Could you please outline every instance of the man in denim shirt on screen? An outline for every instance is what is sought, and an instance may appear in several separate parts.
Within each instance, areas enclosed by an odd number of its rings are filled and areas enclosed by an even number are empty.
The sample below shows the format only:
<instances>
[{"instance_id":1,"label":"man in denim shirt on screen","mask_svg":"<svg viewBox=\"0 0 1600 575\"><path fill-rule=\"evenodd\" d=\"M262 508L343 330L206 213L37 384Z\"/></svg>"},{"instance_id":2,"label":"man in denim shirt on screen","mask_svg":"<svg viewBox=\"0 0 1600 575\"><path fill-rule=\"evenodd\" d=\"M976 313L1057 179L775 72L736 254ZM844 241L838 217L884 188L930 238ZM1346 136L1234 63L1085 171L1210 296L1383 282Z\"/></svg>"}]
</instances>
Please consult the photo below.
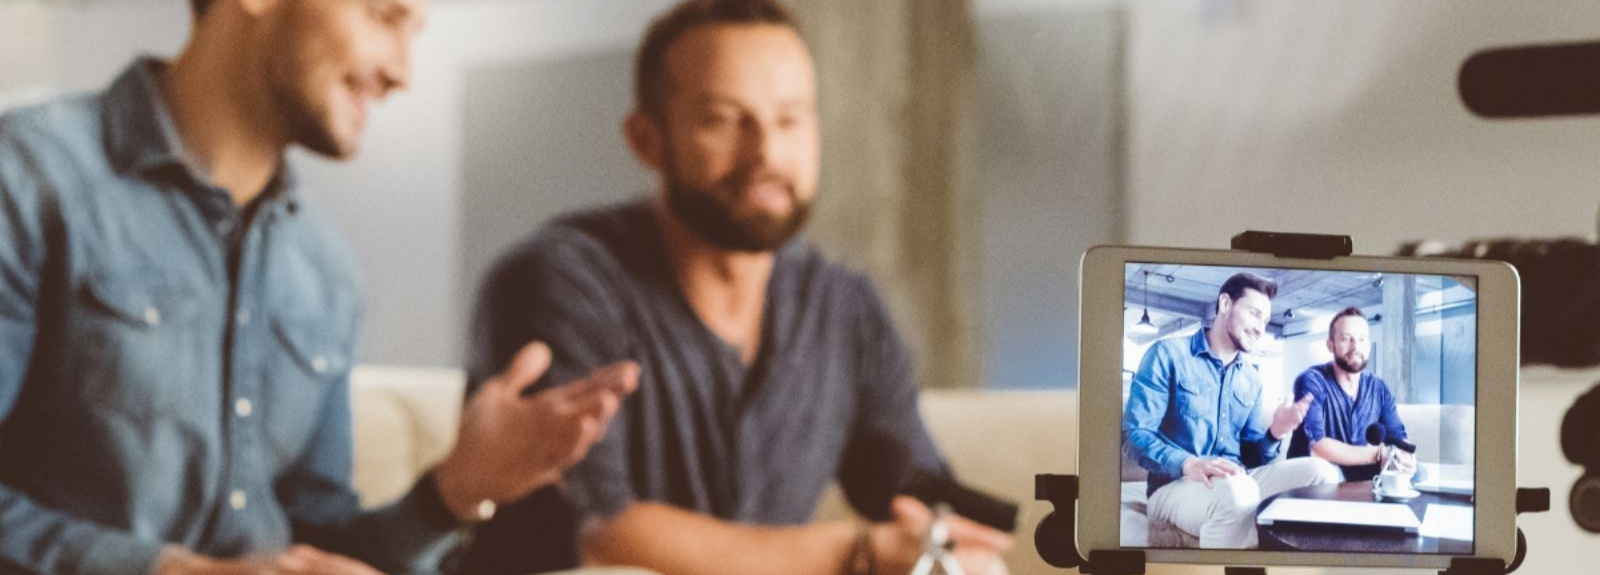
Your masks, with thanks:
<instances>
[{"instance_id":1,"label":"man in denim shirt on screen","mask_svg":"<svg viewBox=\"0 0 1600 575\"><path fill-rule=\"evenodd\" d=\"M1269 418L1259 407L1263 390L1256 367L1244 359L1264 333L1278 285L1273 280L1248 273L1237 273L1220 287L1213 324L1191 337L1159 340L1147 351L1134 378L1124 414L1123 443L1128 456L1149 471L1148 514L1151 520L1166 522L1199 539L1201 548L1255 548L1257 543L1253 512L1262 498L1294 488L1341 481L1337 467L1316 457L1276 462L1282 442L1303 422L1310 404L1310 397L1276 407Z\"/></svg>"},{"instance_id":2,"label":"man in denim shirt on screen","mask_svg":"<svg viewBox=\"0 0 1600 575\"><path fill-rule=\"evenodd\" d=\"M104 574L191 573L368 573L426 570L462 525L487 518L498 504L554 483L599 435L638 376L634 365L613 365L552 392L524 394L551 361L548 347L533 342L465 404L456 448L397 502L363 513L351 488L352 430L348 381L360 307L354 259L282 159L291 143L337 159L353 155L370 104L409 82L409 40L421 24L427 0L194 0L194 33L171 65L147 59L135 62L102 94L70 97L0 116L0 573Z\"/></svg>"}]
</instances>

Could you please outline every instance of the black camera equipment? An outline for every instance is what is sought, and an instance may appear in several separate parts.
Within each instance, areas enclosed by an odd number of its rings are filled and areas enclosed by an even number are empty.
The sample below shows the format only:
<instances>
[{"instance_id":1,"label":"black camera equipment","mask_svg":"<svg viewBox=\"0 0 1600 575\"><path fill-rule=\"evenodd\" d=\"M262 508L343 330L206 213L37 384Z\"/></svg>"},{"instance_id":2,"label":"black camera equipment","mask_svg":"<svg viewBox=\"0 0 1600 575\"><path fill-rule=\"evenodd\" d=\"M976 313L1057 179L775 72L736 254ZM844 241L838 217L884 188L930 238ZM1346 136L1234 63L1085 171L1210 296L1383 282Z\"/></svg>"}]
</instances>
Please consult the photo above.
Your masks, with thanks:
<instances>
[{"instance_id":1,"label":"black camera equipment","mask_svg":"<svg viewBox=\"0 0 1600 575\"><path fill-rule=\"evenodd\" d=\"M1561 431L1561 444L1564 455L1572 462L1584 467L1584 473L1575 484L1569 498L1570 510L1576 523L1585 530L1600 534L1600 447L1600 399L1600 385L1581 396L1565 414Z\"/></svg>"},{"instance_id":2,"label":"black camera equipment","mask_svg":"<svg viewBox=\"0 0 1600 575\"><path fill-rule=\"evenodd\" d=\"M1522 281L1522 363L1575 367L1600 366L1600 245L1580 238L1534 239L1504 239L1473 241L1444 251L1414 243L1402 247L1399 255L1426 255L1506 261L1517 269ZM1481 117L1494 120L1600 115L1600 41L1579 42L1493 48L1475 53L1464 62L1458 74L1458 90L1465 108ZM1566 459L1585 468L1583 474L1572 488L1569 506L1574 522L1587 531L1600 533L1600 422L1600 383L1570 406L1562 422L1561 447Z\"/></svg>"}]
</instances>

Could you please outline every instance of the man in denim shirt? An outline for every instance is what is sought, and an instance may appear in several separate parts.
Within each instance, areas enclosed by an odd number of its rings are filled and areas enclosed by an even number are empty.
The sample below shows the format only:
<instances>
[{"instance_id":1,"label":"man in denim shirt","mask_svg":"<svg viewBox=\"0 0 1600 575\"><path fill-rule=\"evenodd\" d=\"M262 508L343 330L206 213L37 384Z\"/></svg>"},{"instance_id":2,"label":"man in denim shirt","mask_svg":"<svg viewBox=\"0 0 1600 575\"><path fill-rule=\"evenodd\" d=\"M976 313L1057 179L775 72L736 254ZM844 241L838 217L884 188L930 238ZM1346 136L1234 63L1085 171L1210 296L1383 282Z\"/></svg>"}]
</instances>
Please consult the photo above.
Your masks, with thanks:
<instances>
[{"instance_id":1,"label":"man in denim shirt","mask_svg":"<svg viewBox=\"0 0 1600 575\"><path fill-rule=\"evenodd\" d=\"M364 573L424 570L460 526L491 514L494 506L553 483L596 439L635 380L637 368L626 364L601 369L564 391L524 394L550 362L549 348L533 343L466 403L456 448L397 503L363 513L351 488L352 448L348 377L360 308L354 260L282 160L290 143L339 159L354 153L368 104L409 81L408 47L427 0L195 1L194 36L171 66L151 60L136 61L102 94L68 98L0 116L0 573Z\"/></svg>"},{"instance_id":2,"label":"man in denim shirt","mask_svg":"<svg viewBox=\"0 0 1600 575\"><path fill-rule=\"evenodd\" d=\"M1253 510L1263 498L1289 489L1341 481L1337 467L1316 457L1276 462L1281 443L1304 421L1311 397L1277 407L1270 419L1258 407L1263 393L1257 369L1244 358L1263 334L1278 287L1272 280L1244 272L1229 277L1219 292L1212 326L1186 339L1173 338L1156 342L1146 353L1134 378L1124 414L1123 439L1126 454L1149 472L1149 519L1170 523L1198 539L1201 548L1254 548L1257 544Z\"/></svg>"}]
</instances>

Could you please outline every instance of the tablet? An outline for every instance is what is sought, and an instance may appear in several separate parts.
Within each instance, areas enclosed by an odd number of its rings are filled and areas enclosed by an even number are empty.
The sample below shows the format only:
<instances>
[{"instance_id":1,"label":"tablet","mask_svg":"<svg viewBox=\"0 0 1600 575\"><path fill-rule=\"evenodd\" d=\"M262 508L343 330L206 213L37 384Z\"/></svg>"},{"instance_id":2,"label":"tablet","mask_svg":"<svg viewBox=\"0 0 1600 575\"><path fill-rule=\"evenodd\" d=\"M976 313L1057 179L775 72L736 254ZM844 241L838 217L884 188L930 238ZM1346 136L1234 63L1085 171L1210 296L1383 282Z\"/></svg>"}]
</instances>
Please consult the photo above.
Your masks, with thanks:
<instances>
[{"instance_id":1,"label":"tablet","mask_svg":"<svg viewBox=\"0 0 1600 575\"><path fill-rule=\"evenodd\" d=\"M1082 261L1078 549L1086 554L1093 550L1144 549L1147 562L1272 566L1341 566L1445 569L1455 557L1514 559L1520 286L1514 269L1500 262L1376 257L1296 259L1252 252L1096 246Z\"/></svg>"}]
</instances>

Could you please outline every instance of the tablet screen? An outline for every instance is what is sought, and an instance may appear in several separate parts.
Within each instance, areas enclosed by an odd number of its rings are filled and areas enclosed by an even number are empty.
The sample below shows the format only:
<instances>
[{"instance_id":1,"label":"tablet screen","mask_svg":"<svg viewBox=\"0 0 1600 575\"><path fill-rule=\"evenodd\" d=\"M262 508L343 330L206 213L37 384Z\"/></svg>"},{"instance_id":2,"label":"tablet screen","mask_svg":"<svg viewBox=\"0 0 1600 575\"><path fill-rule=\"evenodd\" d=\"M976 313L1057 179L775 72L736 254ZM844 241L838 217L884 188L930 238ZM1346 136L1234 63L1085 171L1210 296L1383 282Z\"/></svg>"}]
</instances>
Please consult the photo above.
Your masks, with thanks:
<instances>
[{"instance_id":1,"label":"tablet screen","mask_svg":"<svg viewBox=\"0 0 1600 575\"><path fill-rule=\"evenodd\" d=\"M1131 262L1124 265L1122 387L1122 547L1136 548L1231 549L1356 553L1473 554L1474 454L1477 378L1478 289L1474 277L1299 269L1256 268Z\"/></svg>"}]
</instances>

